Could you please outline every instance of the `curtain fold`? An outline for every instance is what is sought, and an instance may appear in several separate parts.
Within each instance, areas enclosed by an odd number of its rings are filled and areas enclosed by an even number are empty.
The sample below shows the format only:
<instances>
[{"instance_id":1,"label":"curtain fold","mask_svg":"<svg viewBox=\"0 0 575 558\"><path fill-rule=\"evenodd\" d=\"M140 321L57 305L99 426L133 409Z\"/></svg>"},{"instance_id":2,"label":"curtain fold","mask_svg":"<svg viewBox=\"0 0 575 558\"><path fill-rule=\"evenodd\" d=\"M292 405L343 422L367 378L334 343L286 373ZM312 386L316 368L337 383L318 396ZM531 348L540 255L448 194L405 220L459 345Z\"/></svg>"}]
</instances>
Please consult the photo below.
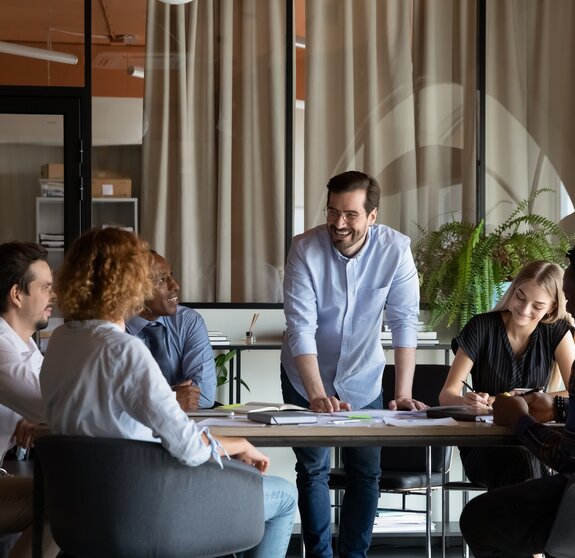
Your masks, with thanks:
<instances>
[{"instance_id":1,"label":"curtain fold","mask_svg":"<svg viewBox=\"0 0 575 558\"><path fill-rule=\"evenodd\" d=\"M203 0L172 7L152 0L148 5L147 55L144 111L145 125L142 192L143 236L170 261L181 284L181 300L215 302L281 302L281 280L283 272L285 129L285 3L281 0Z\"/></svg>"},{"instance_id":2,"label":"curtain fold","mask_svg":"<svg viewBox=\"0 0 575 558\"><path fill-rule=\"evenodd\" d=\"M560 217L559 191L562 182L571 198L575 200L575 169L573 165L575 145L575 106L570 96L575 86L575 74L571 71L574 39L572 31L575 25L575 5L569 0L488 0L487 5L487 128L488 136L487 168L489 221L496 223L507 217L517 202L528 197L538 188L551 188L555 192L538 197L533 209L557 221Z\"/></svg>"},{"instance_id":3,"label":"curtain fold","mask_svg":"<svg viewBox=\"0 0 575 558\"><path fill-rule=\"evenodd\" d=\"M305 147L305 227L310 227L322 221L321 212L326 200L326 182L335 174L354 168L371 174L378 179L383 192L378 220L416 238L419 226L436 227L439 219L452 218L441 214L446 206L473 216L475 197L475 160L474 155L475 121L475 15L473 3L455 0L429 3L421 0L325 0L306 3L306 49L307 53Z\"/></svg>"}]
</instances>

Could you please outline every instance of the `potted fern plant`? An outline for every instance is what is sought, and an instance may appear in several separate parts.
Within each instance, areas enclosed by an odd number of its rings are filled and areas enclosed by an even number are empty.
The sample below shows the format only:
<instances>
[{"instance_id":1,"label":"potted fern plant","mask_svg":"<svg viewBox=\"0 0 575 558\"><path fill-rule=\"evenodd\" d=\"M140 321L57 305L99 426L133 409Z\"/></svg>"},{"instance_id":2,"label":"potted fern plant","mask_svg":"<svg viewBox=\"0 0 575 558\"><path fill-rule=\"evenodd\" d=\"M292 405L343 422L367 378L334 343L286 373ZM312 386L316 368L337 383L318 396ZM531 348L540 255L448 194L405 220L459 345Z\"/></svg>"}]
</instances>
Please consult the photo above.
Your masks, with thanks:
<instances>
[{"instance_id":1,"label":"potted fern plant","mask_svg":"<svg viewBox=\"0 0 575 558\"><path fill-rule=\"evenodd\" d=\"M422 236L414 245L414 257L420 276L422 302L426 302L430 315L427 327L433 329L440 324L450 326L455 323L460 330L473 315L488 311L492 306L494 294L500 296L503 290L502 283L511 279L526 262L536 260L548 260L564 266L566 252L573 243L573 238L568 235L554 222L540 215L528 211L533 200L548 188L536 191L531 197L520 202L510 216L491 233L486 234L484 220L477 223L450 221L434 231L421 230Z\"/></svg>"}]
</instances>

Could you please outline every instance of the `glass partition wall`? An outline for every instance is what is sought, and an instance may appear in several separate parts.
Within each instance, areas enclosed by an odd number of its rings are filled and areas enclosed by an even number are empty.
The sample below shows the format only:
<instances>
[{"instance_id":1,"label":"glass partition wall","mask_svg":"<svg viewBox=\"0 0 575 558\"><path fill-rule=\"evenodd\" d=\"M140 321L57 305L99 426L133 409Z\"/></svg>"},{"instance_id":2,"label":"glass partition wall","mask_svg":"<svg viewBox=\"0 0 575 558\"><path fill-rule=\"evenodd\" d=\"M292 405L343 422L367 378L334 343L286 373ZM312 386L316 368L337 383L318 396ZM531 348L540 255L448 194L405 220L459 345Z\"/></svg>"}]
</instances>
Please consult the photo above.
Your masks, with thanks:
<instances>
[{"instance_id":1,"label":"glass partition wall","mask_svg":"<svg viewBox=\"0 0 575 558\"><path fill-rule=\"evenodd\" d=\"M552 190L536 198L534 209L555 221L570 222L572 182L571 77L568 45L575 16L570 0L361 0L198 0L174 6L158 0L88 0L84 3L61 0L6 0L0 25L0 96L16 91L47 99L89 91L89 106L76 101L81 113L72 156L66 156L66 117L61 115L59 138L46 143L41 129L27 134L25 149L7 124L0 126L0 192L4 215L2 236L37 239L35 198L41 195L41 165L84 161L85 171L69 170L64 215L67 242L90 224L118 224L135 229L172 262L185 302L280 303L284 261L291 234L321 223L328 178L351 167L373 174L383 187L379 220L417 239L421 229L434 229L452 219L485 218L490 229L509 216L515 204L543 186ZM485 130L480 125L478 59L485 69ZM478 139L485 137L485 189L478 179ZM86 13L91 21L89 72L84 71ZM478 16L485 9L485 53L478 52ZM28 130L25 117L16 127ZM0 113L12 112L3 103Z\"/></svg>"}]
</instances>

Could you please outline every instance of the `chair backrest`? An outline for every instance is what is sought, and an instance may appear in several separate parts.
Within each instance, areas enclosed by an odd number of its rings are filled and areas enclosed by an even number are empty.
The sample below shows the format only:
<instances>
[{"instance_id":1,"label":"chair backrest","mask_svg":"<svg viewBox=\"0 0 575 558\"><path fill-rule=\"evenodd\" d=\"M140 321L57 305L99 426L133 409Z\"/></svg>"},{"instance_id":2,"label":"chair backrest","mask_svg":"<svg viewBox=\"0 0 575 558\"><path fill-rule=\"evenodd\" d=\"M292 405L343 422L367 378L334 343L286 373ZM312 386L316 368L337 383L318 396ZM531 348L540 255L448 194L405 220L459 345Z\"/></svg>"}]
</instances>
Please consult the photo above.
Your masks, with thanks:
<instances>
[{"instance_id":1,"label":"chair backrest","mask_svg":"<svg viewBox=\"0 0 575 558\"><path fill-rule=\"evenodd\" d=\"M196 467L189 467L177 461L160 444L119 439L63 436L45 436L35 441L35 502L41 505L43 496L55 541L64 554L80 558L143 558L162 557L179 558L219 556L252 548L262 539L264 529L262 476L258 471L235 460L224 460L224 470L211 461ZM41 516L41 508L35 516L35 527Z\"/></svg>"},{"instance_id":2,"label":"chair backrest","mask_svg":"<svg viewBox=\"0 0 575 558\"><path fill-rule=\"evenodd\" d=\"M438 364L416 364L412 390L412 397L430 406L439 406L439 395L451 366ZM404 472L420 472L426 469L425 451L423 447L405 448L382 447L381 456L382 470ZM395 387L395 365L385 365L382 383L384 408L388 408L389 402L394 399ZM433 447L432 452L432 472L441 473L450 466L452 447Z\"/></svg>"},{"instance_id":3,"label":"chair backrest","mask_svg":"<svg viewBox=\"0 0 575 558\"><path fill-rule=\"evenodd\" d=\"M545 549L547 553L555 558L572 558L574 554L575 544L575 532L573 528L573 518L575 515L575 474L571 474L560 502L546 545Z\"/></svg>"}]
</instances>

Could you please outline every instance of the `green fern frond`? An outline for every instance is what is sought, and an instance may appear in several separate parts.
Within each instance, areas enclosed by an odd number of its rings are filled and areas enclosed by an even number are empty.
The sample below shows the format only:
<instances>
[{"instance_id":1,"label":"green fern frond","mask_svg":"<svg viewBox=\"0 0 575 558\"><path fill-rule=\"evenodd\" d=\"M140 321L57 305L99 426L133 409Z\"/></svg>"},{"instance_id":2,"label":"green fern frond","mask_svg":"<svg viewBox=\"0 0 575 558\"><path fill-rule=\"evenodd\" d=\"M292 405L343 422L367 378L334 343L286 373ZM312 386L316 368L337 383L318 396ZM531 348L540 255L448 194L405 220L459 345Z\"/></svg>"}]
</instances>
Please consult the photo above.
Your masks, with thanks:
<instances>
[{"instance_id":1,"label":"green fern frond","mask_svg":"<svg viewBox=\"0 0 575 558\"><path fill-rule=\"evenodd\" d=\"M546 217L528 212L535 198L545 192L554 192L548 188L541 188L519 203L510 216L489 234L485 234L485 224L482 220L477 224L466 222L450 221L434 232L419 228L422 237L414 244L414 257L421 281L421 299L429 304L430 316L428 328L432 329L445 322L448 326L456 323L461 327L475 314L487 311L491 308L494 294L503 295L500 283L512 278L527 262L535 260L548 260L564 265L566 261L565 253L575 242L575 238L567 234L555 223Z\"/></svg>"}]
</instances>

